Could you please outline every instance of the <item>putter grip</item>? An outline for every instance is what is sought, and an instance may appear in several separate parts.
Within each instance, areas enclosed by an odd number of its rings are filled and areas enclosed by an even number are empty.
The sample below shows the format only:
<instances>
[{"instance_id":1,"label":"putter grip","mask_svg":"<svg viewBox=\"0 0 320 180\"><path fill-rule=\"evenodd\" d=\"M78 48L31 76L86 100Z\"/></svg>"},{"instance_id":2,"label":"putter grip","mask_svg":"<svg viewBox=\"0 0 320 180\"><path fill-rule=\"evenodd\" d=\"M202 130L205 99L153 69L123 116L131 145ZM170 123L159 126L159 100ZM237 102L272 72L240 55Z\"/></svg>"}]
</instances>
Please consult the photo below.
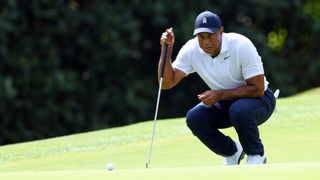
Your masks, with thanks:
<instances>
[{"instance_id":1,"label":"putter grip","mask_svg":"<svg viewBox=\"0 0 320 180\"><path fill-rule=\"evenodd\" d=\"M164 52L162 56L161 73L160 76L162 79L164 75L165 65L167 53L168 47L167 43L164 47Z\"/></svg>"}]
</instances>

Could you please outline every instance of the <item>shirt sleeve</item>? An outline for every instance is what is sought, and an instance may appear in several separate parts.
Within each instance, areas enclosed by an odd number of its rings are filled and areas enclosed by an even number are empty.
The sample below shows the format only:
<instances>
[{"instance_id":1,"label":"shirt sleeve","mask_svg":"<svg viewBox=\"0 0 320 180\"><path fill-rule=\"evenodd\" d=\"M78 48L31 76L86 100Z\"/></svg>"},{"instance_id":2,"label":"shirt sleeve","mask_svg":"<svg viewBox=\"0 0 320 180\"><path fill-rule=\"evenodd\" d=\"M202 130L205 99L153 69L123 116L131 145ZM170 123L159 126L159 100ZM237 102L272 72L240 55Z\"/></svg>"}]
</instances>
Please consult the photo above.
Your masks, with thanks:
<instances>
[{"instance_id":1,"label":"shirt sleeve","mask_svg":"<svg viewBox=\"0 0 320 180\"><path fill-rule=\"evenodd\" d=\"M240 63L241 68L242 70L242 74L245 80L255 76L259 75L264 74L263 64L261 58L258 53L257 50L253 44L250 40L246 40L241 42L238 51L238 56Z\"/></svg>"},{"instance_id":2,"label":"shirt sleeve","mask_svg":"<svg viewBox=\"0 0 320 180\"><path fill-rule=\"evenodd\" d=\"M189 43L187 43L181 48L175 60L172 65L173 67L174 68L180 70L186 74L186 75L190 75L188 74L195 72L194 68L192 66L190 56L190 50Z\"/></svg>"}]
</instances>

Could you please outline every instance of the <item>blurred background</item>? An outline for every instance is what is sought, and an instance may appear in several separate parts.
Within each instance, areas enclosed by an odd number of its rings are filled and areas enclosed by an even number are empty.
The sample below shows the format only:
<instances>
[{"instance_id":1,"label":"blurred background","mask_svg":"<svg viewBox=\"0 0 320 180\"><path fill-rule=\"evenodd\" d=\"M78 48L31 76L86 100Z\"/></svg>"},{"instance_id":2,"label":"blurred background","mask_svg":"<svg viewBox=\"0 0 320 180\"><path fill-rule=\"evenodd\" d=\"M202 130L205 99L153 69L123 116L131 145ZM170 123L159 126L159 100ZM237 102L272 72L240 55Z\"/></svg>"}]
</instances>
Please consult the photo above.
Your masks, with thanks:
<instances>
[{"instance_id":1,"label":"blurred background","mask_svg":"<svg viewBox=\"0 0 320 180\"><path fill-rule=\"evenodd\" d=\"M160 53L159 41L161 34L166 28L173 27L176 38L173 55L174 58L183 44L192 37L194 20L201 11L208 10L218 13L223 21L225 32L238 32L250 38L256 46L263 59L266 75L272 89L280 88L282 98L320 85L320 51L318 45L320 41L320 0L314 0L204 0L198 1L146 0L0 0L0 141L1 145L120 126L153 119L158 87L157 76L157 66ZM209 89L197 75L193 74L186 78L176 87L162 92L158 118L184 117L188 109L199 103L195 95Z\"/></svg>"}]
</instances>

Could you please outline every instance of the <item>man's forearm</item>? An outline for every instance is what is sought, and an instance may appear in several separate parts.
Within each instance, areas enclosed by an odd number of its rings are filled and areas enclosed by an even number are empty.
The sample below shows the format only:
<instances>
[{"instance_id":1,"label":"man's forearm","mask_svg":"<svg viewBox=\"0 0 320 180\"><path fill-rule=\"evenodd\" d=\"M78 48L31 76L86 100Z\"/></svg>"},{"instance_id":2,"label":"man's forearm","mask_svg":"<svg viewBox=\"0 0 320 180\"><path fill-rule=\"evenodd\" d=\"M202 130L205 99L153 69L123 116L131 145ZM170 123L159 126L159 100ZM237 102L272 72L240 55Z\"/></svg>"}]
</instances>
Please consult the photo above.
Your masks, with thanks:
<instances>
[{"instance_id":1,"label":"man's forearm","mask_svg":"<svg viewBox=\"0 0 320 180\"><path fill-rule=\"evenodd\" d=\"M235 99L244 97L248 97L248 98L252 97L256 97L263 96L264 92L264 91L258 88L257 86L253 85L246 85L233 89L221 90L221 99L227 100L228 99Z\"/></svg>"},{"instance_id":2,"label":"man's forearm","mask_svg":"<svg viewBox=\"0 0 320 180\"><path fill-rule=\"evenodd\" d=\"M171 58L172 52L172 45L168 45L167 53L167 57L164 59L166 60L164 72L163 79L163 83L162 85L163 89L171 89L169 88L173 87L174 81L174 70L172 66ZM162 61L164 54L164 47L162 47L161 50L161 54L158 66L158 80L160 81L161 72L162 66Z\"/></svg>"}]
</instances>

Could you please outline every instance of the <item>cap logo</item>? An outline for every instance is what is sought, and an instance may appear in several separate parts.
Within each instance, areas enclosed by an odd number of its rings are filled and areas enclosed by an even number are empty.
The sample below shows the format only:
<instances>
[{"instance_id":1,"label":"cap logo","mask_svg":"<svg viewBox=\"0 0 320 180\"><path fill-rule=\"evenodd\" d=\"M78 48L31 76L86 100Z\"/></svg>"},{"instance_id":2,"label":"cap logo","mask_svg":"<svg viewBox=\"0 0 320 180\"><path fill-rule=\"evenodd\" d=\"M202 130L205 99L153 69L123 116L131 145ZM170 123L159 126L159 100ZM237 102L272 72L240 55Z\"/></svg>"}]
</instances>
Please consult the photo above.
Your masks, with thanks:
<instances>
[{"instance_id":1,"label":"cap logo","mask_svg":"<svg viewBox=\"0 0 320 180\"><path fill-rule=\"evenodd\" d=\"M205 23L207 23L207 21L206 17L205 18L204 17L202 21L203 25Z\"/></svg>"}]
</instances>

